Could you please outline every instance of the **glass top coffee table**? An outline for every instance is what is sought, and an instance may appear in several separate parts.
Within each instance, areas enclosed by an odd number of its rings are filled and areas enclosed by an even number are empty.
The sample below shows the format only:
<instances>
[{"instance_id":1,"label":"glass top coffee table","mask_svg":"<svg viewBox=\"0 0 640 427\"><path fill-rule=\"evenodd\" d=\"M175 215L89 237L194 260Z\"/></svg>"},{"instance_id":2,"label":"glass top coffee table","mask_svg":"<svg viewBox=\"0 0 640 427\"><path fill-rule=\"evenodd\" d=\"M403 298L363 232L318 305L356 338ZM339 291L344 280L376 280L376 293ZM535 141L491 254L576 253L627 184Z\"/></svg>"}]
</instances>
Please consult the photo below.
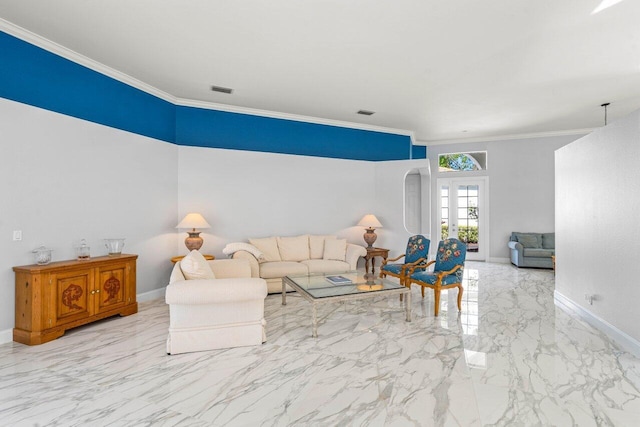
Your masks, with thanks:
<instances>
[{"instance_id":1,"label":"glass top coffee table","mask_svg":"<svg viewBox=\"0 0 640 427\"><path fill-rule=\"evenodd\" d=\"M312 336L317 338L317 304L328 303L395 295L407 295L404 299L407 323L411 321L411 296L410 289L399 284L386 279L375 278L360 272L353 271L344 273L324 274L320 273L314 274L282 277L282 304L286 306L286 285L291 286L295 291L312 304Z\"/></svg>"}]
</instances>

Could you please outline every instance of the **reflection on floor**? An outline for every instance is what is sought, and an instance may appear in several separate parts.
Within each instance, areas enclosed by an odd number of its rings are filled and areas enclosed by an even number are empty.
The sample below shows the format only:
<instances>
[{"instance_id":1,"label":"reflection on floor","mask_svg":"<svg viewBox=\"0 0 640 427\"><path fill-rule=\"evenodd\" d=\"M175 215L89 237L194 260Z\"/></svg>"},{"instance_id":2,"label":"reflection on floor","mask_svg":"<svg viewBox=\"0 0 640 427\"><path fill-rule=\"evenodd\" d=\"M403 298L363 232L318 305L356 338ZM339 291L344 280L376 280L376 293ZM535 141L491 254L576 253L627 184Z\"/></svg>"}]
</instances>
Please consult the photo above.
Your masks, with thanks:
<instances>
[{"instance_id":1,"label":"reflection on floor","mask_svg":"<svg viewBox=\"0 0 640 427\"><path fill-rule=\"evenodd\" d=\"M440 318L433 318L433 294L428 290L423 301L417 287L413 291L413 322L406 323L401 303L393 297L321 307L318 339L311 338L310 307L301 297L290 295L287 306L282 306L278 294L267 297L268 342L261 346L166 356L164 344L168 323L168 310L162 300L141 304L140 313L124 318L115 318L73 330L54 342L32 347L14 343L0 346L0 425L183 425L188 426L323 425L416 425L425 426L536 425L625 426L640 425L640 360L616 348L604 335L553 305L553 273L545 270L517 269L509 265L467 262L462 314L456 311L456 290L443 293Z\"/></svg>"}]
</instances>

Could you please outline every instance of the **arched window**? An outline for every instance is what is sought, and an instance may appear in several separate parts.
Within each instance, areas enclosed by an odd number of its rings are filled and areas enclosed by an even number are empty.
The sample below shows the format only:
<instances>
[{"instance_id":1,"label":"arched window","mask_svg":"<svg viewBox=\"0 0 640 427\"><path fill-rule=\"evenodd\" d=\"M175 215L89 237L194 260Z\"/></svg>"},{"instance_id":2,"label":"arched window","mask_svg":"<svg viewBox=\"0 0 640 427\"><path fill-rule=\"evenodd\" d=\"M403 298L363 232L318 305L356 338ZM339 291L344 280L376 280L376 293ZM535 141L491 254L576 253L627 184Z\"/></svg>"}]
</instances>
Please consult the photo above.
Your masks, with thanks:
<instances>
[{"instance_id":1,"label":"arched window","mask_svg":"<svg viewBox=\"0 0 640 427\"><path fill-rule=\"evenodd\" d=\"M439 172L449 172L472 171L486 170L487 158L487 152L471 152L469 153L457 153L439 154Z\"/></svg>"}]
</instances>

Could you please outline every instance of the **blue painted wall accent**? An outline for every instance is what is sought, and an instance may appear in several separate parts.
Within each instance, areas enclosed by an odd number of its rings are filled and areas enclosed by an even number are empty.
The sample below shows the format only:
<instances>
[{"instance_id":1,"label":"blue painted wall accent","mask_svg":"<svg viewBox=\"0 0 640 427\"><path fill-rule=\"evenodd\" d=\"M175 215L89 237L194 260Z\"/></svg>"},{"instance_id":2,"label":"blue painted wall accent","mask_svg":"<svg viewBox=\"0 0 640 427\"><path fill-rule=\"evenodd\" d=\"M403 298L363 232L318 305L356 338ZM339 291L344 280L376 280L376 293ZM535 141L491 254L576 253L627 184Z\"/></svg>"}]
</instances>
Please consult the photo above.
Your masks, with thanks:
<instances>
[{"instance_id":1,"label":"blue painted wall accent","mask_svg":"<svg viewBox=\"0 0 640 427\"><path fill-rule=\"evenodd\" d=\"M183 145L268 152L370 161L399 160L408 159L411 145L409 136L303 122L198 108L178 106L176 112L176 143Z\"/></svg>"},{"instance_id":2,"label":"blue painted wall accent","mask_svg":"<svg viewBox=\"0 0 640 427\"><path fill-rule=\"evenodd\" d=\"M0 96L12 100L109 126L173 143L175 139L175 105L154 96L7 34L0 31Z\"/></svg>"},{"instance_id":3,"label":"blue painted wall accent","mask_svg":"<svg viewBox=\"0 0 640 427\"><path fill-rule=\"evenodd\" d=\"M178 106L0 31L0 97L161 140L182 145L244 150L371 161L397 160L426 158L426 147L411 145L409 136L244 114L189 107Z\"/></svg>"},{"instance_id":4,"label":"blue painted wall accent","mask_svg":"<svg viewBox=\"0 0 640 427\"><path fill-rule=\"evenodd\" d=\"M426 159L427 157L427 147L425 146L416 145L412 145L412 158L415 159Z\"/></svg>"}]
</instances>

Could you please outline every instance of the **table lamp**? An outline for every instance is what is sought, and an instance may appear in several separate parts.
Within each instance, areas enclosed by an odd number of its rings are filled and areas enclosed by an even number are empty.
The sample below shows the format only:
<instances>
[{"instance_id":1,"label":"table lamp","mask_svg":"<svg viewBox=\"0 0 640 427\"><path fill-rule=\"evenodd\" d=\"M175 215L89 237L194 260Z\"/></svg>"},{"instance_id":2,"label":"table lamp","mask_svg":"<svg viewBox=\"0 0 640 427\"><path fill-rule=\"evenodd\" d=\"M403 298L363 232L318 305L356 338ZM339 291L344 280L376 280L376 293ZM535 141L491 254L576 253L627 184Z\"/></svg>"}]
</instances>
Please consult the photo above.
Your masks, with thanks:
<instances>
[{"instance_id":1,"label":"table lamp","mask_svg":"<svg viewBox=\"0 0 640 427\"><path fill-rule=\"evenodd\" d=\"M365 241L368 245L367 248L369 249L373 248L373 244L376 240L377 236L374 231L374 228L382 228L382 225L376 217L372 214L366 214L360 221L357 225L367 227L365 233L363 237Z\"/></svg>"},{"instance_id":2,"label":"table lamp","mask_svg":"<svg viewBox=\"0 0 640 427\"><path fill-rule=\"evenodd\" d=\"M196 231L196 229L206 229L211 227L202 216L200 213L190 213L175 227L178 229L192 229L188 232L188 236L185 240L185 244L189 251L194 250L199 250L203 244L203 239L199 235L201 231Z\"/></svg>"}]
</instances>

